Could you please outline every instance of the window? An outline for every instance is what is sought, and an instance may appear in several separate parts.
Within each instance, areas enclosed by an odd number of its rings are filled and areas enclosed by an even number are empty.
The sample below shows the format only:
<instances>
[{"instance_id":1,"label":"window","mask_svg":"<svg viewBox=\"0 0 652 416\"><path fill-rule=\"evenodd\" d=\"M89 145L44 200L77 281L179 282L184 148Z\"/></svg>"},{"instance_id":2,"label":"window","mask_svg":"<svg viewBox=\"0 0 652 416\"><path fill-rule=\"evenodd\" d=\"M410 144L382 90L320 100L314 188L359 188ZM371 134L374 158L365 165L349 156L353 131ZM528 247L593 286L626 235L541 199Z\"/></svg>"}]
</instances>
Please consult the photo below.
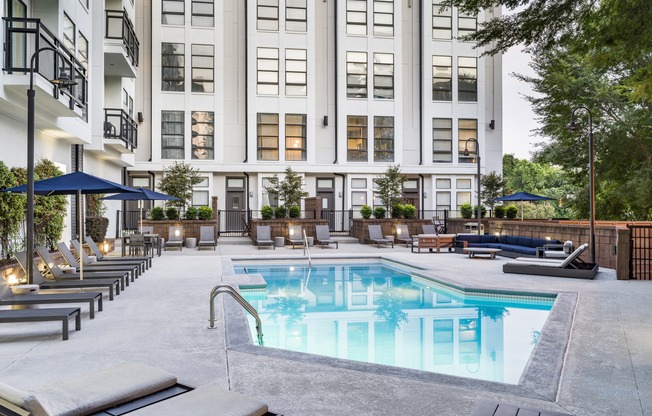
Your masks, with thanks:
<instances>
[{"instance_id":1,"label":"window","mask_svg":"<svg viewBox=\"0 0 652 416\"><path fill-rule=\"evenodd\" d=\"M161 143L162 149L161 155L162 159L184 159L184 111L162 111L162 127L161 131L162 139Z\"/></svg>"},{"instance_id":2,"label":"window","mask_svg":"<svg viewBox=\"0 0 652 416\"><path fill-rule=\"evenodd\" d=\"M184 91L185 89L184 71L185 61L185 45L182 43L162 43L162 91Z\"/></svg>"},{"instance_id":3,"label":"window","mask_svg":"<svg viewBox=\"0 0 652 416\"><path fill-rule=\"evenodd\" d=\"M470 57L458 57L458 101L470 101L474 102L477 101L477 59Z\"/></svg>"},{"instance_id":4,"label":"window","mask_svg":"<svg viewBox=\"0 0 652 416\"><path fill-rule=\"evenodd\" d=\"M184 0L162 0L162 24L175 25L184 25L185 15L184 8L185 10L185 5Z\"/></svg>"},{"instance_id":5,"label":"window","mask_svg":"<svg viewBox=\"0 0 652 416\"><path fill-rule=\"evenodd\" d=\"M469 140L472 139L476 139L477 135L477 120L473 119L458 119L458 153L459 163L474 163L476 162L475 158L477 154L477 144L476 140ZM465 149L469 151L469 156L464 156Z\"/></svg>"},{"instance_id":6,"label":"window","mask_svg":"<svg viewBox=\"0 0 652 416\"><path fill-rule=\"evenodd\" d=\"M458 37L462 37L471 34L475 33L477 30L477 15L463 13L462 11L458 11Z\"/></svg>"},{"instance_id":7,"label":"window","mask_svg":"<svg viewBox=\"0 0 652 416\"><path fill-rule=\"evenodd\" d=\"M197 159L210 160L214 159L214 112L205 112L193 112L191 121L192 123L192 136L191 140L192 148L192 159Z\"/></svg>"},{"instance_id":8,"label":"window","mask_svg":"<svg viewBox=\"0 0 652 416\"><path fill-rule=\"evenodd\" d=\"M457 202L457 206L456 209L460 211L460 206L466 204L471 204L471 192L461 192L461 191L456 193Z\"/></svg>"},{"instance_id":9,"label":"window","mask_svg":"<svg viewBox=\"0 0 652 416\"><path fill-rule=\"evenodd\" d=\"M257 154L258 160L268 160L279 161L279 114L271 114L259 113L257 116L258 129L257 150Z\"/></svg>"},{"instance_id":10,"label":"window","mask_svg":"<svg viewBox=\"0 0 652 416\"><path fill-rule=\"evenodd\" d=\"M451 208L451 193L449 192L443 192L440 191L436 192L436 210L450 210Z\"/></svg>"},{"instance_id":11,"label":"window","mask_svg":"<svg viewBox=\"0 0 652 416\"><path fill-rule=\"evenodd\" d=\"M433 56L432 68L433 72L433 95L432 97L433 101L452 101L452 57L448 56Z\"/></svg>"},{"instance_id":12,"label":"window","mask_svg":"<svg viewBox=\"0 0 652 416\"><path fill-rule=\"evenodd\" d=\"M471 189L471 179L456 179L456 188L459 189Z\"/></svg>"},{"instance_id":13,"label":"window","mask_svg":"<svg viewBox=\"0 0 652 416\"><path fill-rule=\"evenodd\" d=\"M451 189L451 179L447 178L437 178L436 181L436 188L439 189Z\"/></svg>"},{"instance_id":14,"label":"window","mask_svg":"<svg viewBox=\"0 0 652 416\"><path fill-rule=\"evenodd\" d=\"M362 205L367 205L367 192L365 191L353 191L352 193L351 191L352 202L352 206L356 212L358 212L360 207L364 206Z\"/></svg>"},{"instance_id":15,"label":"window","mask_svg":"<svg viewBox=\"0 0 652 416\"><path fill-rule=\"evenodd\" d=\"M77 57L83 67L88 71L88 40L79 32L79 42L77 52Z\"/></svg>"},{"instance_id":16,"label":"window","mask_svg":"<svg viewBox=\"0 0 652 416\"><path fill-rule=\"evenodd\" d=\"M257 7L257 30L268 30L279 31L279 4L278 0L258 0Z\"/></svg>"},{"instance_id":17,"label":"window","mask_svg":"<svg viewBox=\"0 0 652 416\"><path fill-rule=\"evenodd\" d=\"M70 18L65 12L63 18L63 43L64 47L74 54L75 50L76 50L75 45L75 34L76 30L75 25Z\"/></svg>"},{"instance_id":18,"label":"window","mask_svg":"<svg viewBox=\"0 0 652 416\"><path fill-rule=\"evenodd\" d=\"M214 0L192 0L191 7L191 26L208 27L214 27Z\"/></svg>"},{"instance_id":19,"label":"window","mask_svg":"<svg viewBox=\"0 0 652 416\"><path fill-rule=\"evenodd\" d=\"M279 62L278 49L274 48L257 48L257 94L279 95Z\"/></svg>"},{"instance_id":20,"label":"window","mask_svg":"<svg viewBox=\"0 0 652 416\"><path fill-rule=\"evenodd\" d=\"M363 52L347 52L347 98L367 98L367 53Z\"/></svg>"},{"instance_id":21,"label":"window","mask_svg":"<svg viewBox=\"0 0 652 416\"><path fill-rule=\"evenodd\" d=\"M394 99L394 65L393 54L374 53L374 98L385 99Z\"/></svg>"},{"instance_id":22,"label":"window","mask_svg":"<svg viewBox=\"0 0 652 416\"><path fill-rule=\"evenodd\" d=\"M439 365L454 364L454 335L453 331L454 327L454 322L450 319L443 320L433 320L433 365Z\"/></svg>"},{"instance_id":23,"label":"window","mask_svg":"<svg viewBox=\"0 0 652 416\"><path fill-rule=\"evenodd\" d=\"M433 162L447 162L449 163L453 161L452 154L452 119L444 118L435 118L433 121Z\"/></svg>"},{"instance_id":24,"label":"window","mask_svg":"<svg viewBox=\"0 0 652 416\"><path fill-rule=\"evenodd\" d=\"M267 198L268 202L268 204L272 207L277 207L279 206L278 199L278 195L274 194L270 194L267 190L267 188L272 187L272 183L271 178L267 177L262 178L263 199Z\"/></svg>"},{"instance_id":25,"label":"window","mask_svg":"<svg viewBox=\"0 0 652 416\"><path fill-rule=\"evenodd\" d=\"M285 127L285 159L288 161L306 161L306 114L286 114L285 121L286 126Z\"/></svg>"},{"instance_id":26,"label":"window","mask_svg":"<svg viewBox=\"0 0 652 416\"><path fill-rule=\"evenodd\" d=\"M291 96L307 96L307 51L304 49L286 49L286 60L285 64L286 74L286 95Z\"/></svg>"},{"instance_id":27,"label":"window","mask_svg":"<svg viewBox=\"0 0 652 416\"><path fill-rule=\"evenodd\" d=\"M367 35L367 0L347 0L347 34L352 35Z\"/></svg>"},{"instance_id":28,"label":"window","mask_svg":"<svg viewBox=\"0 0 652 416\"><path fill-rule=\"evenodd\" d=\"M132 97L130 95L129 99L127 112L129 116L133 119L133 113L134 101Z\"/></svg>"},{"instance_id":29,"label":"window","mask_svg":"<svg viewBox=\"0 0 652 416\"><path fill-rule=\"evenodd\" d=\"M307 32L307 0L286 0L286 20L285 27L287 31L296 31Z\"/></svg>"},{"instance_id":30,"label":"window","mask_svg":"<svg viewBox=\"0 0 652 416\"><path fill-rule=\"evenodd\" d=\"M214 92L214 45L201 45L193 44L191 47L191 64L192 68L191 72L192 82L192 92L205 92L210 93Z\"/></svg>"},{"instance_id":31,"label":"window","mask_svg":"<svg viewBox=\"0 0 652 416\"><path fill-rule=\"evenodd\" d=\"M351 179L351 188L354 189L366 189L367 187L367 179L365 178L355 178Z\"/></svg>"},{"instance_id":32,"label":"window","mask_svg":"<svg viewBox=\"0 0 652 416\"><path fill-rule=\"evenodd\" d=\"M394 117L390 116L374 116L374 162L390 162L394 161Z\"/></svg>"},{"instance_id":33,"label":"window","mask_svg":"<svg viewBox=\"0 0 652 416\"><path fill-rule=\"evenodd\" d=\"M393 7L394 9L394 0L374 0L373 23L374 21L374 35L379 36L393 36L394 14Z\"/></svg>"},{"instance_id":34,"label":"window","mask_svg":"<svg viewBox=\"0 0 652 416\"><path fill-rule=\"evenodd\" d=\"M432 39L452 39L452 9L449 7L442 8L443 6L439 0L433 0L432 13Z\"/></svg>"},{"instance_id":35,"label":"window","mask_svg":"<svg viewBox=\"0 0 652 416\"><path fill-rule=\"evenodd\" d=\"M367 138L367 116L347 116L347 161L368 161Z\"/></svg>"},{"instance_id":36,"label":"window","mask_svg":"<svg viewBox=\"0 0 652 416\"><path fill-rule=\"evenodd\" d=\"M193 190L192 199L192 206L209 206L209 192L204 190Z\"/></svg>"}]
</instances>

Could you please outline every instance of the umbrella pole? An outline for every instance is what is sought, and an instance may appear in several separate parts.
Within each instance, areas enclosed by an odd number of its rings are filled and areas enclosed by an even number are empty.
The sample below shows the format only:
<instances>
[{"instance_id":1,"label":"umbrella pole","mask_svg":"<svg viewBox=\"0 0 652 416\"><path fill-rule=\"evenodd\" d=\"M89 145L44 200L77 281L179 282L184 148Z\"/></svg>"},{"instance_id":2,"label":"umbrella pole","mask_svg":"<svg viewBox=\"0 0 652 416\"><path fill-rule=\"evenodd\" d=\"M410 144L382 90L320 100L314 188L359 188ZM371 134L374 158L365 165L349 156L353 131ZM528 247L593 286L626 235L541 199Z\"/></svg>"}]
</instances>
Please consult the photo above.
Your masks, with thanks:
<instances>
[{"instance_id":1,"label":"umbrella pole","mask_svg":"<svg viewBox=\"0 0 652 416\"><path fill-rule=\"evenodd\" d=\"M523 206L523 202L521 199L520 203L521 207L521 218L522 222L524 219Z\"/></svg>"},{"instance_id":2,"label":"umbrella pole","mask_svg":"<svg viewBox=\"0 0 652 416\"><path fill-rule=\"evenodd\" d=\"M77 212L78 220L78 239L80 243L80 249L83 250L83 233L82 204L83 204L81 190L77 190L77 198L78 214ZM83 255L80 251L79 255L80 259L79 263L80 269L80 280L83 280L83 267L84 263L83 259Z\"/></svg>"},{"instance_id":3,"label":"umbrella pole","mask_svg":"<svg viewBox=\"0 0 652 416\"><path fill-rule=\"evenodd\" d=\"M139 219L139 231L142 235L142 214L143 202L142 200L138 200Z\"/></svg>"}]
</instances>

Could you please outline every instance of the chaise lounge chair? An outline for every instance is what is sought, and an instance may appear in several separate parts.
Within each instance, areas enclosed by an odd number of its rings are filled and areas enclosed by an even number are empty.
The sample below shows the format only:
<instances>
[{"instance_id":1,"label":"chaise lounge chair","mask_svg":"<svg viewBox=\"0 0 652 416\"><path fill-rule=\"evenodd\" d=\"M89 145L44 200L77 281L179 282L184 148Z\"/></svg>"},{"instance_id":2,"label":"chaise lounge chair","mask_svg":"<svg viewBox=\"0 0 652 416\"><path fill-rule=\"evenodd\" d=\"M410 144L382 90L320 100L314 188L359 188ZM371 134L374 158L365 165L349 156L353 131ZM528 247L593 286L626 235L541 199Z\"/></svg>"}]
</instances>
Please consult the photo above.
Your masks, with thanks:
<instances>
[{"instance_id":1,"label":"chaise lounge chair","mask_svg":"<svg viewBox=\"0 0 652 416\"><path fill-rule=\"evenodd\" d=\"M330 234L330 230L328 225L316 225L315 227L316 231L316 235L314 239L315 243L320 245L323 250L325 244L326 245L335 244L336 248L339 248L339 244L338 241L332 240Z\"/></svg>"},{"instance_id":2,"label":"chaise lounge chair","mask_svg":"<svg viewBox=\"0 0 652 416\"><path fill-rule=\"evenodd\" d=\"M165 249L172 248L178 248L181 252L183 243L183 238L184 231L182 226L169 226L168 239L164 244Z\"/></svg>"},{"instance_id":3,"label":"chaise lounge chair","mask_svg":"<svg viewBox=\"0 0 652 416\"><path fill-rule=\"evenodd\" d=\"M256 238L255 242L260 251L261 246L271 246L275 250L274 242L271 238L271 231L270 226L262 226L258 225L256 228Z\"/></svg>"},{"instance_id":4,"label":"chaise lounge chair","mask_svg":"<svg viewBox=\"0 0 652 416\"><path fill-rule=\"evenodd\" d=\"M8 285L0 280L0 305L4 306L25 305L59 304L68 303L87 303L89 307L89 315L90 319L94 319L95 311L95 300L98 304L96 309L101 312L103 308L102 301L102 292L64 293L44 294L40 293L14 295Z\"/></svg>"},{"instance_id":5,"label":"chaise lounge chair","mask_svg":"<svg viewBox=\"0 0 652 416\"><path fill-rule=\"evenodd\" d=\"M234 392L209 385L204 385L194 389L178 384L175 376L165 371L141 363L125 363L118 366L78 376L46 386L24 392L0 382L0 414L35 415L41 416L84 415L119 415L127 413L131 416L170 415L182 415L205 416L216 414L238 416L256 416L271 415L266 404L256 399ZM7 409L15 413L4 413L2 409Z\"/></svg>"},{"instance_id":6,"label":"chaise lounge chair","mask_svg":"<svg viewBox=\"0 0 652 416\"><path fill-rule=\"evenodd\" d=\"M130 265L126 264L112 264L93 262L95 263L88 263L84 262L83 268L84 272L129 272L131 276L131 283L139 276L140 266L135 264ZM59 251L68 265L70 267L74 268L76 272L79 272L80 265L78 261L70 250L65 242L59 242L57 245Z\"/></svg>"},{"instance_id":7,"label":"chaise lounge chair","mask_svg":"<svg viewBox=\"0 0 652 416\"><path fill-rule=\"evenodd\" d=\"M503 265L503 272L510 273L538 275L578 278L593 279L597 273L599 268L597 263L587 263L578 258L588 248L588 244L584 244L579 247L564 260L548 259L537 259L524 257L520 257L508 262Z\"/></svg>"},{"instance_id":8,"label":"chaise lounge chair","mask_svg":"<svg viewBox=\"0 0 652 416\"><path fill-rule=\"evenodd\" d=\"M364 240L368 241L377 245L378 249L381 243L385 245L391 244L392 249L394 246L394 241L384 238L382 234L382 230L380 224L369 224L368 227L369 237Z\"/></svg>"},{"instance_id":9,"label":"chaise lounge chair","mask_svg":"<svg viewBox=\"0 0 652 416\"><path fill-rule=\"evenodd\" d=\"M396 224L395 227L396 233L395 237L395 241L404 244L405 244L407 248L412 243L412 239L410 236L408 227L404 224Z\"/></svg>"},{"instance_id":10,"label":"chaise lounge chair","mask_svg":"<svg viewBox=\"0 0 652 416\"><path fill-rule=\"evenodd\" d=\"M43 321L62 321L62 336L63 340L69 340L69 320L75 317L76 329L78 332L81 328L81 313L80 308L54 308L34 309L12 310L0 310L0 323L32 322ZM0 413L3 415L6 413Z\"/></svg>"},{"instance_id":11,"label":"chaise lounge chair","mask_svg":"<svg viewBox=\"0 0 652 416\"><path fill-rule=\"evenodd\" d=\"M120 279L101 279L81 280L77 279L56 281L47 281L43 276L34 263L33 264L33 272L32 270L33 283L38 285L44 289L68 289L77 288L81 289L90 288L105 288L109 290L109 300L113 300L114 294L119 295L120 293ZM14 256L23 270L26 272L27 255L25 251L17 252Z\"/></svg>"},{"instance_id":12,"label":"chaise lounge chair","mask_svg":"<svg viewBox=\"0 0 652 416\"><path fill-rule=\"evenodd\" d=\"M302 226L288 226L288 235L286 239L292 246L293 250L297 245L299 246L304 247L303 233Z\"/></svg>"},{"instance_id":13,"label":"chaise lounge chair","mask_svg":"<svg viewBox=\"0 0 652 416\"><path fill-rule=\"evenodd\" d=\"M37 252L43 261L45 266L53 280L57 281L64 280L79 280L83 278L89 280L111 278L119 279L121 285L119 289L124 290L129 284L129 272L125 271L109 272L93 272L84 270L83 277L81 273L64 273L45 246L37 247Z\"/></svg>"},{"instance_id":14,"label":"chaise lounge chair","mask_svg":"<svg viewBox=\"0 0 652 416\"><path fill-rule=\"evenodd\" d=\"M217 242L215 238L215 226L200 226L200 238L197 244L198 250L201 250L202 247L213 247L213 250L217 250L216 249Z\"/></svg>"},{"instance_id":15,"label":"chaise lounge chair","mask_svg":"<svg viewBox=\"0 0 652 416\"><path fill-rule=\"evenodd\" d=\"M152 263L152 257L148 256L136 257L108 256L104 256L90 236L85 236L85 242L91 250L92 253L98 263L110 263L134 265L139 265L141 269L141 273L150 267ZM72 239L71 242L77 253L80 253L85 264L91 262L90 256L88 256L80 243L78 239Z\"/></svg>"}]
</instances>

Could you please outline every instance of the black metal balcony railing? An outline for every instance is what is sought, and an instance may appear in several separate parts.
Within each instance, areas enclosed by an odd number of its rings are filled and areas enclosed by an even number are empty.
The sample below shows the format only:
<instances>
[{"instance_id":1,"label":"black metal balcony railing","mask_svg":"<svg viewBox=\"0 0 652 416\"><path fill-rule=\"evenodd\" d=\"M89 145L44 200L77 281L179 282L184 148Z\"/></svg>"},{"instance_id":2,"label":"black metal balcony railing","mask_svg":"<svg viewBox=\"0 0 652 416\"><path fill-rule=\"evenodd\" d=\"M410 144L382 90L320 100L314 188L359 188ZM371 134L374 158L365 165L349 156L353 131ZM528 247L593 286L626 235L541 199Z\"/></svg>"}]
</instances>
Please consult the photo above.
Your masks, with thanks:
<instances>
[{"instance_id":1,"label":"black metal balcony railing","mask_svg":"<svg viewBox=\"0 0 652 416\"><path fill-rule=\"evenodd\" d=\"M3 70L10 74L22 73L27 74L30 70L30 60L34 52L41 48L49 47L59 51L61 55L52 51L43 51L36 56L34 71L49 80L58 78L64 70L77 84L70 87L62 88L53 85L55 98L59 92L70 98L69 109L76 107L85 108L87 103L87 71L75 57L74 53L66 48L63 44L39 19L25 18L8 18L3 18L5 31L4 60Z\"/></svg>"},{"instance_id":2,"label":"black metal balcony railing","mask_svg":"<svg viewBox=\"0 0 652 416\"><path fill-rule=\"evenodd\" d=\"M127 11L111 10L106 10L106 39L117 39L122 40L128 56L131 60L132 65L138 67L139 44L134 27L126 12Z\"/></svg>"},{"instance_id":3,"label":"black metal balcony railing","mask_svg":"<svg viewBox=\"0 0 652 416\"><path fill-rule=\"evenodd\" d=\"M134 151L137 147L137 123L124 110L120 109L105 108L104 111L105 115L104 120L104 138L109 139L114 139L122 141L125 147L130 151Z\"/></svg>"}]
</instances>

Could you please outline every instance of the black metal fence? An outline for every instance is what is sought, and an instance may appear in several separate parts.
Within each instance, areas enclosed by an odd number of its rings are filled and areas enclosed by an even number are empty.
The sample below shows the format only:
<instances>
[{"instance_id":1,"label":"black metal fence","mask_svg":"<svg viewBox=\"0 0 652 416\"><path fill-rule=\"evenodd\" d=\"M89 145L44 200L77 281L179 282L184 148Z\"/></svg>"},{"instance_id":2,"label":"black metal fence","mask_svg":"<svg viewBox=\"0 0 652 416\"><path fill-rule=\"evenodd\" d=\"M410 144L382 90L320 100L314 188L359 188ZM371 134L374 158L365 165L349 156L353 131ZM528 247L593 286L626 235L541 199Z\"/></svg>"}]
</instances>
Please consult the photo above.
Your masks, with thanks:
<instances>
[{"instance_id":1,"label":"black metal fence","mask_svg":"<svg viewBox=\"0 0 652 416\"><path fill-rule=\"evenodd\" d=\"M120 238L124 232L135 231L139 229L139 219L140 221L139 211L124 211L118 210L116 213L116 221L115 238ZM143 217L144 219L144 212Z\"/></svg>"},{"instance_id":2,"label":"black metal fence","mask_svg":"<svg viewBox=\"0 0 652 416\"><path fill-rule=\"evenodd\" d=\"M652 280L652 226L644 225L627 225L630 232L630 279L647 280Z\"/></svg>"}]
</instances>

